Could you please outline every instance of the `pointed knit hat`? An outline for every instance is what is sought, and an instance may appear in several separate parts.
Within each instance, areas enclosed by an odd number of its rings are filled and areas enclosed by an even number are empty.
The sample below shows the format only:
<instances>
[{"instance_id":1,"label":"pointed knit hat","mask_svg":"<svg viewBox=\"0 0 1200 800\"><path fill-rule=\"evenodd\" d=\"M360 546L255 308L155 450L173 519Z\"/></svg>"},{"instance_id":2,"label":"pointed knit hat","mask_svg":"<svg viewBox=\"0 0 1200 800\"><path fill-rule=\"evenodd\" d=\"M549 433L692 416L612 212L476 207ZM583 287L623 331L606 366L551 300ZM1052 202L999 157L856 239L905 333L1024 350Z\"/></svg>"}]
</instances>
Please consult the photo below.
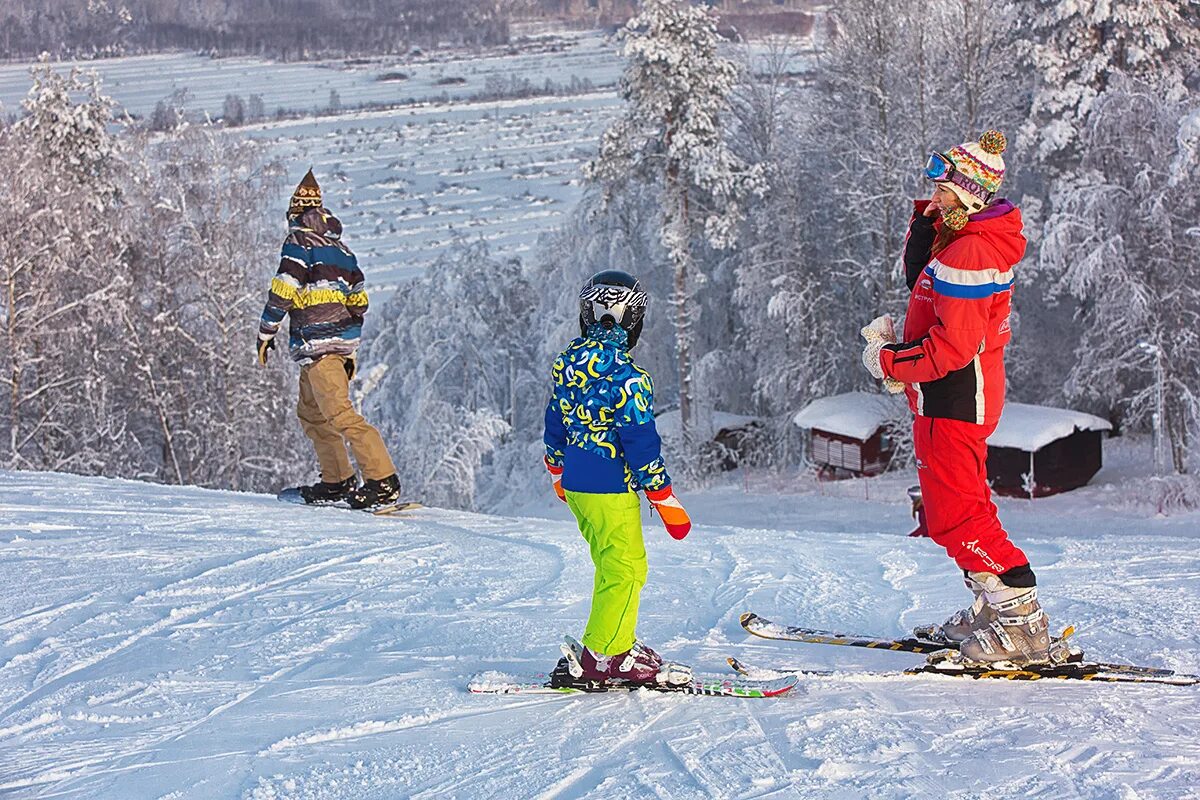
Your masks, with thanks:
<instances>
[{"instance_id":1,"label":"pointed knit hat","mask_svg":"<svg viewBox=\"0 0 1200 800\"><path fill-rule=\"evenodd\" d=\"M320 188L310 168L293 193L289 206L288 217L295 217L301 215L307 208L318 208L322 206L322 201Z\"/></svg>"},{"instance_id":2,"label":"pointed knit hat","mask_svg":"<svg viewBox=\"0 0 1200 800\"><path fill-rule=\"evenodd\" d=\"M954 147L945 155L954 165L957 172L977 185L990 199L983 197L953 182L943 184L955 193L964 205L968 215L981 211L994 200L1004 178L1005 166L1002 155L1007 145L1006 137L999 130L987 130L977 142L969 142Z\"/></svg>"}]
</instances>

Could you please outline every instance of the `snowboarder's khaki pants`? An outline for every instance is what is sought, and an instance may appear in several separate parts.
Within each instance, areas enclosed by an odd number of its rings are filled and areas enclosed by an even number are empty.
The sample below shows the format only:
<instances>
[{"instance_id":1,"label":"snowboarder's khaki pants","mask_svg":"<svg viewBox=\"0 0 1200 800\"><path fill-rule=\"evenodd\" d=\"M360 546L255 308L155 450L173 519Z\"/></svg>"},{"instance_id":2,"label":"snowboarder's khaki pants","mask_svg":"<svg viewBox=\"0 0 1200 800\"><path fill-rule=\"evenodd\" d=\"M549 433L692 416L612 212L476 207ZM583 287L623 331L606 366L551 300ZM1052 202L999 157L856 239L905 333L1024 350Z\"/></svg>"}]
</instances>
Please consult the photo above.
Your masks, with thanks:
<instances>
[{"instance_id":1,"label":"snowboarder's khaki pants","mask_svg":"<svg viewBox=\"0 0 1200 800\"><path fill-rule=\"evenodd\" d=\"M577 519L581 533L588 543L595 568L592 604L582 643L594 652L606 655L617 655L627 651L634 645L641 590L646 582L648 567L643 537L639 494L631 492L608 494L581 493L568 490L566 494L567 503Z\"/></svg>"},{"instance_id":2,"label":"snowboarder's khaki pants","mask_svg":"<svg viewBox=\"0 0 1200 800\"><path fill-rule=\"evenodd\" d=\"M347 441L365 480L378 480L395 474L396 470L379 433L353 407L349 398L349 375L346 367L352 366L352 359L337 355L328 355L301 368L297 414L306 435L312 440L317 456L323 482L341 482L356 474L347 454Z\"/></svg>"}]
</instances>

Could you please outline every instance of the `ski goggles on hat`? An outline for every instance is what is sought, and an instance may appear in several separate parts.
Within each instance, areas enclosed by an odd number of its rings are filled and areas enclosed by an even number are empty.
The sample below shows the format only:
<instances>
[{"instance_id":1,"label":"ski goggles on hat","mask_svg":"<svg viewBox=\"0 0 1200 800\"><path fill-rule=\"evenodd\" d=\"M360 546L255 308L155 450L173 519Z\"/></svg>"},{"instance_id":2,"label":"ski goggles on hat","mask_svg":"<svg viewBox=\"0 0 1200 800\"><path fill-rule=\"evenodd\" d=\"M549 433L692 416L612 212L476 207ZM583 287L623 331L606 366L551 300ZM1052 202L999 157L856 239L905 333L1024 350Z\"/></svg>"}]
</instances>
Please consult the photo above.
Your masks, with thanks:
<instances>
[{"instance_id":1,"label":"ski goggles on hat","mask_svg":"<svg viewBox=\"0 0 1200 800\"><path fill-rule=\"evenodd\" d=\"M962 174L948 156L935 151L930 153L926 161L923 173L926 178L935 182L947 182L955 184L981 200L986 205L990 205L994 199L996 192L986 190L981 185Z\"/></svg>"}]
</instances>

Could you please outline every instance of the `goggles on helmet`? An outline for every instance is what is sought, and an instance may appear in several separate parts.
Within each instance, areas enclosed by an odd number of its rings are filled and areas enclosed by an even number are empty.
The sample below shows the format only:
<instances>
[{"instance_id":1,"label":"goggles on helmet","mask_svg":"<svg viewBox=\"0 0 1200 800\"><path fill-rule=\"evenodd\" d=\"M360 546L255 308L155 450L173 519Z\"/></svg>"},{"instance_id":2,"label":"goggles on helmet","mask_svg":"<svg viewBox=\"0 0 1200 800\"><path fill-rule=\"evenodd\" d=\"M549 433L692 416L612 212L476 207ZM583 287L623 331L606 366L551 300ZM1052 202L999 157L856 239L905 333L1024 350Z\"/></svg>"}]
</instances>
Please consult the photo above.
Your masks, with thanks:
<instances>
[{"instance_id":1,"label":"goggles on helmet","mask_svg":"<svg viewBox=\"0 0 1200 800\"><path fill-rule=\"evenodd\" d=\"M946 155L935 151L930 153L925 164L923 174L927 179L940 183L948 182L957 185L979 199L986 205L990 205L995 197L995 192L986 190L979 184L963 175Z\"/></svg>"},{"instance_id":2,"label":"goggles on helmet","mask_svg":"<svg viewBox=\"0 0 1200 800\"><path fill-rule=\"evenodd\" d=\"M619 270L606 270L595 275L586 282L579 296L580 308L580 325L581 335L588 335L589 328L598 323L609 329L620 326L628 332L628 346L633 347L636 343L641 330L648 301L648 296L637 279Z\"/></svg>"}]
</instances>

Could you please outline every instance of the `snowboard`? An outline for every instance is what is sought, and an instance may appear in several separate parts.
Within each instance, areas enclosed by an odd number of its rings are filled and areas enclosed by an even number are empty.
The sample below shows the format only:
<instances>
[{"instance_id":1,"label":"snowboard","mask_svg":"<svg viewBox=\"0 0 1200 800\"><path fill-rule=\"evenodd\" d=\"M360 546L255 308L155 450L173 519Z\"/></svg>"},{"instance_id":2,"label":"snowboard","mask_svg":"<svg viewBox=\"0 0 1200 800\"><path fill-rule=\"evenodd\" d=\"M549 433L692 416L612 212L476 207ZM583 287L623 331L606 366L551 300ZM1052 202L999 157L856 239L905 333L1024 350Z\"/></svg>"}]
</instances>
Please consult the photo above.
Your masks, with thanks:
<instances>
[{"instance_id":1,"label":"snowboard","mask_svg":"<svg viewBox=\"0 0 1200 800\"><path fill-rule=\"evenodd\" d=\"M688 683L678 685L629 683L613 680L600 685L579 680L571 675L567 660L564 656L549 674L515 675L493 672L480 673L469 681L467 688L473 694L599 694L617 692L648 691L657 693L748 698L766 698L784 695L797 684L799 676L782 674L766 680L735 679L719 676L698 676Z\"/></svg>"},{"instance_id":2,"label":"snowboard","mask_svg":"<svg viewBox=\"0 0 1200 800\"><path fill-rule=\"evenodd\" d=\"M298 488L289 488L283 490L277 495L277 499L284 502L302 505L317 508L334 508L373 514L378 516L389 515L424 507L421 503L413 501L400 501L375 507L360 509L354 509L347 503L343 501L332 503L308 504L303 500Z\"/></svg>"},{"instance_id":3,"label":"snowboard","mask_svg":"<svg viewBox=\"0 0 1200 800\"><path fill-rule=\"evenodd\" d=\"M1005 668L999 665L981 665L959 659L956 645L911 637L893 639L835 632L778 624L752 613L746 613L741 616L741 624L750 634L769 639L929 654L925 663L894 674L923 675L1030 681L1044 679L1070 679L1102 682L1153 683L1176 685L1200 685L1200 675L1179 674L1170 669L1085 660L1081 651L1066 643L1073 629L1069 628L1055 642L1061 659L1050 664ZM827 671L785 670L756 670L732 657L729 665L740 673L749 675L796 674L833 674Z\"/></svg>"}]
</instances>

